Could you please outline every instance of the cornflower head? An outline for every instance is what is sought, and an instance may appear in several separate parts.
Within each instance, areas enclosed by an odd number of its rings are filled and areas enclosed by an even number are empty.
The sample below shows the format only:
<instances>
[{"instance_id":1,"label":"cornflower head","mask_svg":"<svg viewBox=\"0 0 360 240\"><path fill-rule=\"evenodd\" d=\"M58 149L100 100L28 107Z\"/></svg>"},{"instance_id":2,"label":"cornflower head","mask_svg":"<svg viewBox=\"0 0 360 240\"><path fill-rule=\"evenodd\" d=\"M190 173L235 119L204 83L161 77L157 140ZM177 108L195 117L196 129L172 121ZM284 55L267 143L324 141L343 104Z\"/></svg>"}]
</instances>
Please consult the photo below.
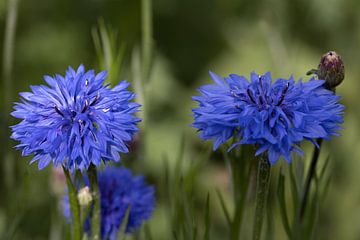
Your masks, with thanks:
<instances>
[{"instance_id":1,"label":"cornflower head","mask_svg":"<svg viewBox=\"0 0 360 240\"><path fill-rule=\"evenodd\" d=\"M224 78L210 72L215 84L206 85L199 88L200 95L192 98L199 103L199 107L193 109L194 123L191 125L199 130L201 139L214 141L213 150L232 138L236 141L230 146L229 151L240 144L253 144L257 147L256 155L266 152L271 164L275 164L281 156L291 163L291 151L303 155L299 144L304 140L309 140L316 145L315 138L322 138L328 140L333 135L337 136L343 119L342 113L344 106L339 103L340 97L324 87L324 80L317 80L313 78L306 82L299 81L295 82L293 77L286 79L280 78L272 81L269 71L262 76L252 72L249 81L243 76L232 74Z\"/></svg>"},{"instance_id":2,"label":"cornflower head","mask_svg":"<svg viewBox=\"0 0 360 240\"><path fill-rule=\"evenodd\" d=\"M131 171L123 167L106 167L106 168L98 172L98 180L100 195L101 219L101 239L106 239L115 240L120 227L125 219L128 210L128 217L125 232L127 233L131 233L141 226L142 222L150 218L155 205L154 187L145 183L143 176L133 176ZM71 222L71 216L68 195L65 195L62 204L64 216L67 218L68 222ZM90 218L88 217L83 227L86 232L91 232ZM84 180L85 185L88 185L88 180L85 175Z\"/></svg>"},{"instance_id":3,"label":"cornflower head","mask_svg":"<svg viewBox=\"0 0 360 240\"><path fill-rule=\"evenodd\" d=\"M127 144L138 130L136 126L140 119L134 116L140 105L134 102L130 102L134 97L134 93L126 90L129 85L126 81L122 81L112 89L109 84L103 85L107 74L105 70L95 75L94 70L85 71L84 65L80 65L76 71L69 66L64 77L58 74L54 76L43 76L48 85L30 86L32 92L20 92L21 102L15 104L14 110L11 115L22 120L16 125L12 126L12 138L20 142L16 147L22 150L22 156L34 155L31 163L38 161L38 168L42 169L52 162L55 166L62 165L67 169L72 170L76 169L85 170L89 167L91 163L97 166L103 161L120 161L119 151L124 153L128 152Z\"/></svg>"}]
</instances>

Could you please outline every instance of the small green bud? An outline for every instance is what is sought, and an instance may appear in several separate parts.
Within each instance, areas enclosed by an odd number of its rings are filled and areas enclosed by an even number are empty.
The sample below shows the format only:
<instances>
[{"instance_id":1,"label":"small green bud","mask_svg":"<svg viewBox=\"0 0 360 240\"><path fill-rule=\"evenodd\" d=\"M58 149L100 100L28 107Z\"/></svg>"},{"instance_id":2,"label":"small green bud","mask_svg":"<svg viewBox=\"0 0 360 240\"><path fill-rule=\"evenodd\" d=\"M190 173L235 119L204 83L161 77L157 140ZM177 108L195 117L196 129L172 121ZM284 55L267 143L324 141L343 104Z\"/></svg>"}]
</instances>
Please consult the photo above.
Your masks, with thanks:
<instances>
[{"instance_id":1,"label":"small green bud","mask_svg":"<svg viewBox=\"0 0 360 240\"><path fill-rule=\"evenodd\" d=\"M88 206L91 201L92 203L93 198L89 188L88 186L85 187L80 189L77 195L77 196L80 206Z\"/></svg>"},{"instance_id":2,"label":"small green bud","mask_svg":"<svg viewBox=\"0 0 360 240\"><path fill-rule=\"evenodd\" d=\"M340 56L334 51L329 51L329 52L323 55L318 66L317 74L319 79L322 79L326 81L326 87L330 89L334 89L337 86L343 81L345 73L344 70L344 65L342 60Z\"/></svg>"}]
</instances>

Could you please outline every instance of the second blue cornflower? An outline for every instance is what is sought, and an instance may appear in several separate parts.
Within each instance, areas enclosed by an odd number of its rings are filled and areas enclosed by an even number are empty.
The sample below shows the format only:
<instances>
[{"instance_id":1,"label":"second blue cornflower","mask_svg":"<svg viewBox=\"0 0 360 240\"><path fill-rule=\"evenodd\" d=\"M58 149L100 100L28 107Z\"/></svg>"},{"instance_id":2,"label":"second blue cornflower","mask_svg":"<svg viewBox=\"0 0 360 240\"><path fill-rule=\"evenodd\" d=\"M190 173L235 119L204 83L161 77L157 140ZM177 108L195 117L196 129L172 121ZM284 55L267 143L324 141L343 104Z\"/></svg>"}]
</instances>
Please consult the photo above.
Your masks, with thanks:
<instances>
[{"instance_id":1,"label":"second blue cornflower","mask_svg":"<svg viewBox=\"0 0 360 240\"><path fill-rule=\"evenodd\" d=\"M199 103L199 107L193 109L194 122L192 126L198 129L203 140L214 140L214 150L231 138L235 137L235 143L229 148L231 149L240 144L254 144L257 148L256 155L266 152L271 164L275 164L281 155L288 161L291 162L291 152L302 154L299 144L304 140L309 140L316 144L314 139L319 138L329 139L333 135L338 135L337 130L341 129L340 125L343 121L342 113L344 106L339 103L340 97L323 87L325 81L312 79L307 82L295 82L293 78L287 79L278 78L273 83L269 72L263 75L252 73L249 82L245 77L233 74L228 77L223 78L213 73L210 73L216 84L202 86L199 90L201 96L192 97Z\"/></svg>"}]
</instances>

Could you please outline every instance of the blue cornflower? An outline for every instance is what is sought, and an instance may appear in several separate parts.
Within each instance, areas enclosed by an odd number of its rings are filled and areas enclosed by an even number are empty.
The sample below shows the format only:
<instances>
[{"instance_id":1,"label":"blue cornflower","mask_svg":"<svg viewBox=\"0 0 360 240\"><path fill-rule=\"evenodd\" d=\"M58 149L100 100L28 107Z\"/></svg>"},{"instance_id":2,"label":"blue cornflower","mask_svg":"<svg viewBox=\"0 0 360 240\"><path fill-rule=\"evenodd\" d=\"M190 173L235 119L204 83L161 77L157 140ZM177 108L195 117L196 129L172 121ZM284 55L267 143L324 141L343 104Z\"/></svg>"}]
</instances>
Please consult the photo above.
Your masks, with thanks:
<instances>
[{"instance_id":1,"label":"blue cornflower","mask_svg":"<svg viewBox=\"0 0 360 240\"><path fill-rule=\"evenodd\" d=\"M98 172L98 181L100 193L101 217L101 233L102 239L116 239L117 234L127 211L128 207L129 209L128 221L126 227L126 233L131 233L139 227L143 221L149 219L151 215L155 205L154 187L145 183L143 176L139 176L133 177L131 171L123 167L107 167L103 170ZM66 195L63 200L62 204L64 215L71 222L68 196ZM85 231L91 231L90 221L87 219L84 226ZM84 181L87 186L88 182L86 179Z\"/></svg>"},{"instance_id":2,"label":"blue cornflower","mask_svg":"<svg viewBox=\"0 0 360 240\"><path fill-rule=\"evenodd\" d=\"M318 138L329 139L333 135L338 135L337 130L341 129L340 125L343 121L342 113L344 106L339 103L340 97L323 87L324 81L312 78L309 82L294 81L293 77L286 79L278 78L273 83L269 72L263 75L259 75L253 72L249 82L245 77L232 74L223 78L211 72L210 73L216 84L202 86L199 91L203 96L194 96L193 100L199 101L199 107L193 109L194 123L191 125L200 131L200 139L214 141L214 150L234 136L236 141L229 150L240 144L255 144L257 147L256 156L266 151L271 164L275 164L281 155L289 162L291 161L291 152L302 154L299 144L305 139L315 143L314 139Z\"/></svg>"},{"instance_id":3,"label":"blue cornflower","mask_svg":"<svg viewBox=\"0 0 360 240\"><path fill-rule=\"evenodd\" d=\"M126 90L129 85L125 80L112 88L103 84L107 74L105 70L95 75L94 70L85 71L84 66L80 65L77 71L69 67L64 77L58 74L53 77L43 76L48 85L31 86L32 92L21 92L21 103L16 103L12 116L23 120L20 123L11 127L13 132L11 137L21 143L15 147L22 150L22 156L34 154L33 160L29 163L37 161L39 169L44 168L52 161L55 166L61 164L66 168L72 170L76 169L85 170L89 167L91 163L97 166L101 163L101 159L105 162L111 160L116 161L120 160L119 152L129 152L126 144L138 130L136 124L141 120L133 115L140 105L129 101L134 98L134 93Z\"/></svg>"}]
</instances>

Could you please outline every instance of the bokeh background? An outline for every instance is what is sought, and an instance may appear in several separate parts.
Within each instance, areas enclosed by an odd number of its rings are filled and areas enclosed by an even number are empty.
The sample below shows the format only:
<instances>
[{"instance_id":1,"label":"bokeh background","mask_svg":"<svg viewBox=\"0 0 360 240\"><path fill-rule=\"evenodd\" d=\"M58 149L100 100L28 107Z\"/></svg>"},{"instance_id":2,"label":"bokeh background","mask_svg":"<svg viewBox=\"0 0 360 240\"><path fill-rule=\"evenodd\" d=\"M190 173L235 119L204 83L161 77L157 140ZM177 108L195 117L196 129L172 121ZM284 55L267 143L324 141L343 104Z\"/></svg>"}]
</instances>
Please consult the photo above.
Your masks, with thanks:
<instances>
[{"instance_id":1,"label":"bokeh background","mask_svg":"<svg viewBox=\"0 0 360 240\"><path fill-rule=\"evenodd\" d=\"M326 200L321 203L321 215L316 232L316 239L360 239L360 108L359 103L360 81L360 2L356 0L284 0L253 0L158 0L153 2L153 27L154 51L150 81L146 88L147 119L144 134L138 135L138 143L146 148L145 155L136 154L137 146L130 156L124 156L124 163L133 168L136 174L144 174L149 182L156 185L158 201L154 216L146 225L154 239L171 239L166 214L172 206L162 191L165 160L171 169L182 152L185 167L195 163L203 147L212 145L198 140L196 131L191 128L191 109L196 104L190 99L200 85L212 82L207 72L211 70L221 75L235 73L248 76L252 70L261 73L271 71L273 77L294 77L308 79L305 74L310 69L316 67L322 54L332 49L342 56L345 64L345 81L337 90L346 108L344 128L341 132L342 136L326 144L323 152L331 156L331 184ZM47 74L64 73L68 65L76 67L82 62L88 68L100 70L101 64L94 45L93 31L102 23L118 34L114 45L125 46L118 78L133 81L132 62L134 54L141 44L141 6L139 0L31 0L19 0L13 50L13 62L8 58L5 41L6 19L8 15L9 0L0 0L0 48L1 62L0 95L0 239L65 239L67 226L61 215L59 204L63 187L61 174L53 172L52 166L38 172L36 164L28 166L29 158L22 157L12 148L16 143L9 140L10 131L8 126L17 122L9 115L11 103L19 99L18 92L29 90L29 85L43 84L42 75ZM192 187L200 209L205 203L207 193L211 195L211 212L212 239L221 239L229 233L214 190L219 189L229 195L229 182L226 168L220 154L215 153L208 156L197 168L196 182ZM276 239L286 239L279 219L275 216ZM11 65L10 75L3 69Z\"/></svg>"}]
</instances>

